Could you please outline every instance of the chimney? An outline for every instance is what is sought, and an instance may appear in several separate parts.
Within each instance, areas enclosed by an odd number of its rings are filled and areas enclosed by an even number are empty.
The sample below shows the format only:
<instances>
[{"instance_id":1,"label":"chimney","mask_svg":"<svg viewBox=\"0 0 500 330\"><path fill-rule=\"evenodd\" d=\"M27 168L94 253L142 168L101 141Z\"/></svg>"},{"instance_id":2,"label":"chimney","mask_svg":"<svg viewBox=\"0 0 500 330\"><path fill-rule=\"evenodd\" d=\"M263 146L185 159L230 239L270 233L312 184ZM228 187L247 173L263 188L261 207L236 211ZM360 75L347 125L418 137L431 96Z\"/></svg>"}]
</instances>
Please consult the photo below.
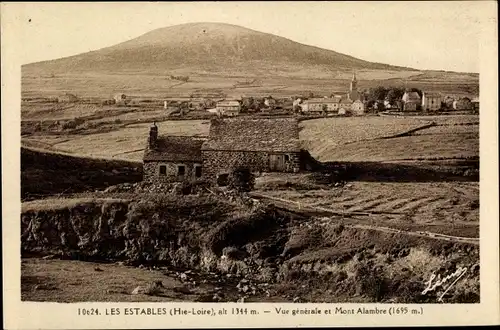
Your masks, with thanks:
<instances>
[{"instance_id":1,"label":"chimney","mask_svg":"<svg viewBox=\"0 0 500 330\"><path fill-rule=\"evenodd\" d=\"M158 131L158 127L157 127L155 122L154 122L150 129L150 132L148 140L148 148L150 149L154 149L157 147Z\"/></svg>"}]
</instances>

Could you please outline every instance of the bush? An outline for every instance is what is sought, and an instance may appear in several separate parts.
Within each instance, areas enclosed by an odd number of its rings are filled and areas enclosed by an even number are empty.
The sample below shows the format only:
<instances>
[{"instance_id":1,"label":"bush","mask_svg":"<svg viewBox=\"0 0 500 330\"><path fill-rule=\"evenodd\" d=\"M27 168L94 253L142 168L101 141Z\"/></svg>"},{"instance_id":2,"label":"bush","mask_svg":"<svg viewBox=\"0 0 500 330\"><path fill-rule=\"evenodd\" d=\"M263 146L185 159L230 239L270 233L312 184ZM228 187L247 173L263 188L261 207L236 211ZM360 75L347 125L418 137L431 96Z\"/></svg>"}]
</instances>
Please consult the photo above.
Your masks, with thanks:
<instances>
[{"instance_id":1,"label":"bush","mask_svg":"<svg viewBox=\"0 0 500 330\"><path fill-rule=\"evenodd\" d=\"M247 168L240 168L235 170L234 170L229 178L229 182L228 186L233 189L239 192L247 192L253 190L255 183L255 177L253 173Z\"/></svg>"}]
</instances>

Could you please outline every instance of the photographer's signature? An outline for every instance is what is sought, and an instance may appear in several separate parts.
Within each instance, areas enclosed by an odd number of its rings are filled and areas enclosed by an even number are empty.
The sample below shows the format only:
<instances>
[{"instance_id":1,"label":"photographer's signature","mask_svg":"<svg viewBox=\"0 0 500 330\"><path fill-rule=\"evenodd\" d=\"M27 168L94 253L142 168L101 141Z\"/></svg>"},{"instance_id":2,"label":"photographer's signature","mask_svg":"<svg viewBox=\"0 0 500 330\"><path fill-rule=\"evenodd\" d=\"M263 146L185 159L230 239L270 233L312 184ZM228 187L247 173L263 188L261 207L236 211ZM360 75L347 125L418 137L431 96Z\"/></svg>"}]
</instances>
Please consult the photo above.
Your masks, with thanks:
<instances>
[{"instance_id":1,"label":"photographer's signature","mask_svg":"<svg viewBox=\"0 0 500 330\"><path fill-rule=\"evenodd\" d=\"M424 295L429 292L433 291L437 288L441 286L450 280L454 279L454 280L439 297L437 301L442 301L443 296L447 293L452 286L467 272L468 268L466 267L459 267L454 273L450 274L445 277L441 278L440 274L436 275L434 272L426 283L426 288L422 292L423 296ZM437 280L434 282L432 281Z\"/></svg>"}]
</instances>

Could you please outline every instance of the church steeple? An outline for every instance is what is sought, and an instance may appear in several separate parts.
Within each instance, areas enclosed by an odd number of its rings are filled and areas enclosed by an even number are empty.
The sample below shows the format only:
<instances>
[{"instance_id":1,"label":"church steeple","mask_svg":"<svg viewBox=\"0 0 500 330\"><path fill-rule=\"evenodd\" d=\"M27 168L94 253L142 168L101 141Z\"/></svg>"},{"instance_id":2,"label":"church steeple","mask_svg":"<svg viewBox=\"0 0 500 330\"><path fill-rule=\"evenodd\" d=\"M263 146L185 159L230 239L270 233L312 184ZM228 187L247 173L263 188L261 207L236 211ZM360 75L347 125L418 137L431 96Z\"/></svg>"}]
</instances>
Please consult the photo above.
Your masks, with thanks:
<instances>
[{"instance_id":1,"label":"church steeple","mask_svg":"<svg viewBox=\"0 0 500 330\"><path fill-rule=\"evenodd\" d=\"M353 72L353 76L350 84L350 92L356 91L357 89L357 83L356 74L357 73Z\"/></svg>"}]
</instances>

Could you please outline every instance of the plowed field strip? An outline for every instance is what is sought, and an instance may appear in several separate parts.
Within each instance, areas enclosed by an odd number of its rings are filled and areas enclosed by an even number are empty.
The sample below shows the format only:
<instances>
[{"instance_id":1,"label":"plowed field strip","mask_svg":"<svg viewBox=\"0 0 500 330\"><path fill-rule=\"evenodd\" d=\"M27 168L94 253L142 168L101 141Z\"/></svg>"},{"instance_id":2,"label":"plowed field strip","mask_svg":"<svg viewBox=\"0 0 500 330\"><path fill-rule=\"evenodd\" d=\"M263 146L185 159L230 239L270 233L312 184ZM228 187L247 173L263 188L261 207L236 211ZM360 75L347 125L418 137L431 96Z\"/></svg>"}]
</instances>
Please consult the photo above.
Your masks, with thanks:
<instances>
[{"instance_id":1,"label":"plowed field strip","mask_svg":"<svg viewBox=\"0 0 500 330\"><path fill-rule=\"evenodd\" d=\"M479 238L473 238L447 235L425 231L407 231L388 227L357 224L349 224L347 225L356 228L370 230L375 230L390 233L395 233L413 236L435 239L456 242L468 243L470 244L479 245ZM343 212L325 208L311 207L305 204L301 205L294 201L268 196L260 193L252 192L250 195L255 198L273 201L276 206L292 212L308 214L308 212L315 211L327 212L334 216L339 215L366 215L358 212ZM366 216L371 214L367 213Z\"/></svg>"},{"instance_id":2,"label":"plowed field strip","mask_svg":"<svg viewBox=\"0 0 500 330\"><path fill-rule=\"evenodd\" d=\"M349 209L349 211L367 211L372 210L381 205L394 201L398 199L398 197L388 197L390 198L381 199L368 203L364 205L360 205L359 207Z\"/></svg>"}]
</instances>

